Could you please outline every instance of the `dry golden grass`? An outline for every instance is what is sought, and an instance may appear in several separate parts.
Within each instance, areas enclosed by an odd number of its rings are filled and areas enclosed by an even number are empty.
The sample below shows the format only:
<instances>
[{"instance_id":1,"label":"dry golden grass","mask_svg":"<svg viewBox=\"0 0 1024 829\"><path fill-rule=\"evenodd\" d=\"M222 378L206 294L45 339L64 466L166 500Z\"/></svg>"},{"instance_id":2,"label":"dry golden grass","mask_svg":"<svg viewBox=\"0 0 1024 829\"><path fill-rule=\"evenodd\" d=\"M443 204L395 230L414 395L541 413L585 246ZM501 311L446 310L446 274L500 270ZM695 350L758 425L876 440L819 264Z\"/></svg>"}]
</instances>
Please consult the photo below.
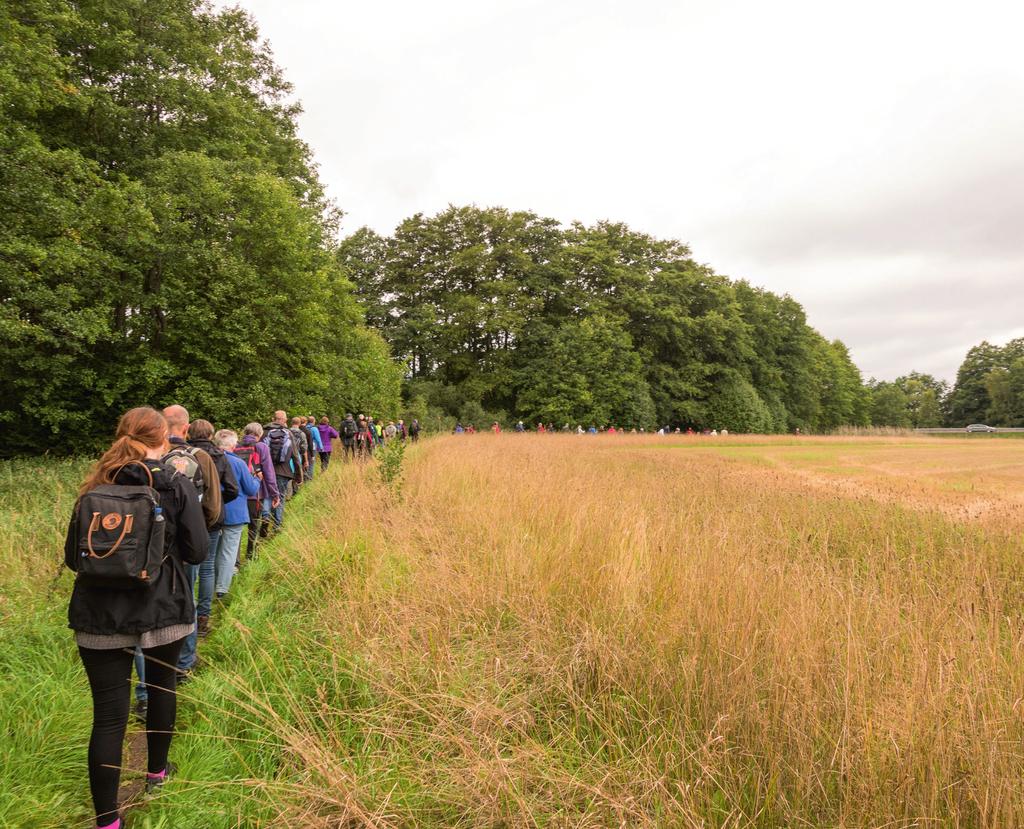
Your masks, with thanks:
<instances>
[{"instance_id":1,"label":"dry golden grass","mask_svg":"<svg viewBox=\"0 0 1024 829\"><path fill-rule=\"evenodd\" d=\"M892 440L690 439L480 435L431 440L408 457L403 501L395 502L375 486L372 471L346 470L325 484L318 536L296 545L288 576L331 585L314 593L308 658L324 664L315 702L297 700L278 728L304 778L283 814L303 826L603 827L608 826L1024 826L1024 629L1018 495L1024 487L1024 444ZM944 484L967 476L1001 509L960 515L955 507L974 493Z\"/></svg>"}]
</instances>

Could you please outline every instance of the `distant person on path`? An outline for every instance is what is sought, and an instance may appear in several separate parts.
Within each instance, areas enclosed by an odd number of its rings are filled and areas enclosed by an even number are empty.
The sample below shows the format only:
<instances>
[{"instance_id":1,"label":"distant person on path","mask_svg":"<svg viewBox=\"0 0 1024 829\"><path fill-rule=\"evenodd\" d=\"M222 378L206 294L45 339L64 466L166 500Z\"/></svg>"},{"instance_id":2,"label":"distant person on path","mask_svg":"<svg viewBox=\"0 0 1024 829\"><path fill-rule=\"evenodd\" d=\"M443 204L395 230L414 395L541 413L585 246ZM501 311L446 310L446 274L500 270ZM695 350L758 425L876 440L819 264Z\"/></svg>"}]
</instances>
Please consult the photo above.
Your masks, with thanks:
<instances>
[{"instance_id":1,"label":"distant person on path","mask_svg":"<svg viewBox=\"0 0 1024 829\"><path fill-rule=\"evenodd\" d=\"M417 418L414 418L409 425L409 435L413 443L418 442L420 431L420 424Z\"/></svg>"},{"instance_id":2,"label":"distant person on path","mask_svg":"<svg viewBox=\"0 0 1024 829\"><path fill-rule=\"evenodd\" d=\"M343 448L343 456L346 461L354 459L356 450L356 440L358 432L358 427L352 414L348 413L342 423L340 431Z\"/></svg>"},{"instance_id":3,"label":"distant person on path","mask_svg":"<svg viewBox=\"0 0 1024 829\"><path fill-rule=\"evenodd\" d=\"M290 431L295 445L298 451L298 466L300 471L293 480L293 493L297 493L306 479L305 470L308 466L310 450L308 438L300 427L301 423L301 418L296 416L291 419Z\"/></svg>"},{"instance_id":4,"label":"distant person on path","mask_svg":"<svg viewBox=\"0 0 1024 829\"><path fill-rule=\"evenodd\" d=\"M492 425L491 429L493 433L497 435L501 433L501 426L496 420Z\"/></svg>"},{"instance_id":5,"label":"distant person on path","mask_svg":"<svg viewBox=\"0 0 1024 829\"><path fill-rule=\"evenodd\" d=\"M520 433L525 432L525 424L521 420L516 423L515 428L515 432Z\"/></svg>"},{"instance_id":6,"label":"distant person on path","mask_svg":"<svg viewBox=\"0 0 1024 829\"><path fill-rule=\"evenodd\" d=\"M316 422L313 416L303 418L304 422L303 428L309 444L309 463L307 467L307 476L311 481L315 474L316 461L321 455L323 448L322 437Z\"/></svg>"},{"instance_id":7,"label":"distant person on path","mask_svg":"<svg viewBox=\"0 0 1024 829\"><path fill-rule=\"evenodd\" d=\"M184 565L195 566L204 559L208 548L207 527L196 489L184 476L176 474L161 461L169 434L165 418L154 409L143 407L130 410L120 419L115 441L93 468L80 489L80 498L105 485L140 487L151 486L155 491L163 532L163 559L155 573L150 573L148 586L142 587L79 574L76 579L68 608L69 627L74 630L81 660L88 678L93 704L93 721L88 753L89 782L98 827L121 829L117 800L124 740L129 712L131 671L134 647L140 648L147 662L149 702L146 714L147 767L146 788L150 793L158 789L175 769L168 756L176 721L176 665L185 635L194 627L195 610L191 592L180 588L186 580ZM95 537L88 516L80 515L77 504L65 542L65 565L78 573ZM121 515L113 511L103 516L102 531L112 538L118 524L127 526Z\"/></svg>"},{"instance_id":8,"label":"distant person on path","mask_svg":"<svg viewBox=\"0 0 1024 829\"><path fill-rule=\"evenodd\" d=\"M321 417L320 422L317 429L320 435L321 443L320 458L322 471L328 468L333 448L332 441L340 438L339 432L330 424L329 418L326 415Z\"/></svg>"},{"instance_id":9,"label":"distant person on path","mask_svg":"<svg viewBox=\"0 0 1024 829\"><path fill-rule=\"evenodd\" d=\"M364 460L372 457L373 451L373 438L371 434L369 423L364 415L360 415L357 427L356 441L357 455Z\"/></svg>"},{"instance_id":10,"label":"distant person on path","mask_svg":"<svg viewBox=\"0 0 1024 829\"><path fill-rule=\"evenodd\" d=\"M260 483L259 492L255 498L250 498L248 504L250 518L247 535L246 556L247 562L256 559L259 540L268 536L272 519L275 529L279 529L283 518L283 500L279 492L275 470L268 447L261 442L264 432L262 425L257 422L251 422L246 425L240 444L235 448L235 453L245 461L249 469L254 472Z\"/></svg>"},{"instance_id":11,"label":"distant person on path","mask_svg":"<svg viewBox=\"0 0 1024 829\"><path fill-rule=\"evenodd\" d=\"M250 519L248 500L259 494L260 482L250 470L246 462L234 452L238 442L238 435L233 430L223 429L214 434L214 444L224 453L230 469L238 484L239 493L236 498L224 502L224 521L215 555L214 568L214 592L216 599L223 600L229 591L238 560L242 533Z\"/></svg>"}]
</instances>

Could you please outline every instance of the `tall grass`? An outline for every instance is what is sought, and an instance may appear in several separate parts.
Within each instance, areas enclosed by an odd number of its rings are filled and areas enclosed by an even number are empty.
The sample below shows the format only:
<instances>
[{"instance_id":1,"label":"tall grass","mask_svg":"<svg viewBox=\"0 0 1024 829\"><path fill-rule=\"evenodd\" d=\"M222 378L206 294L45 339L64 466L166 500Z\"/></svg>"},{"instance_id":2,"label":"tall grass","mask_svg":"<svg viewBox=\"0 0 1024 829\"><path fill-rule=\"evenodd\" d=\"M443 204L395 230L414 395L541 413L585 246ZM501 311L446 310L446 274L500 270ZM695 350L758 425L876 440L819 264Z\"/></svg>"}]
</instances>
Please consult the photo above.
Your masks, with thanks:
<instances>
[{"instance_id":1,"label":"tall grass","mask_svg":"<svg viewBox=\"0 0 1024 829\"><path fill-rule=\"evenodd\" d=\"M303 633L283 647L240 638L238 650L263 653L262 681L290 693L271 699L233 684L240 719L278 738L280 761L264 800L271 812L302 826L917 826L1014 826L1024 814L1022 790L1020 566L1013 524L959 525L935 513L811 492L783 473L692 453L649 453L653 440L598 441L562 437L493 439L488 437L436 443L412 458L401 506L387 502L368 480L338 482L319 537L295 544L275 576L289 595L308 593Z\"/></svg>"},{"instance_id":2,"label":"tall grass","mask_svg":"<svg viewBox=\"0 0 1024 829\"><path fill-rule=\"evenodd\" d=\"M659 438L486 437L430 441L407 452L401 501L390 497L372 468L333 468L306 497L277 547L246 573L242 592L207 646L212 666L186 689L185 731L174 747L182 778L140 815L155 826L452 827L603 826L1016 826L1024 823L1024 756L1020 518L1014 512L983 522L957 522L944 513L818 491L788 472L704 452L658 451Z\"/></svg>"}]
</instances>

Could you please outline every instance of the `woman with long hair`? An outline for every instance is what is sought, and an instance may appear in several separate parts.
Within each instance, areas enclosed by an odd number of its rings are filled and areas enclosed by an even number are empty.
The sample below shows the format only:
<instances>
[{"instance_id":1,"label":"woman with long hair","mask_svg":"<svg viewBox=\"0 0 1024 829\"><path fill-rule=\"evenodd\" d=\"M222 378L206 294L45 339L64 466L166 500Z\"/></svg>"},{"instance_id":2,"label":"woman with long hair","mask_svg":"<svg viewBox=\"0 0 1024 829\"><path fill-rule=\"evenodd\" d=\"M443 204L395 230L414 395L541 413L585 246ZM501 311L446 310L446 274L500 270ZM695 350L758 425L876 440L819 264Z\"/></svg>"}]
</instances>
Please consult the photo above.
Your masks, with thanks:
<instances>
[{"instance_id":1,"label":"woman with long hair","mask_svg":"<svg viewBox=\"0 0 1024 829\"><path fill-rule=\"evenodd\" d=\"M176 666L182 641L194 626L194 604L182 564L200 564L207 555L208 535L195 486L159 461L167 448L167 425L163 415L148 406L129 410L119 420L115 441L94 466L80 488L80 498L106 485L150 488L155 491L157 507L153 511L164 527L163 559L153 573L145 573L145 584L123 584L84 577L80 560L94 554L92 529L83 540L77 505L69 527L65 547L65 564L78 574L68 610L69 626L74 632L93 698L93 723L88 753L88 771L97 827L121 829L117 798L122 759L122 747L129 714L131 673L135 648L140 647L145 659L149 701L146 719L148 755L147 792L160 787L174 767L167 761L176 718ZM119 516L111 513L101 517L98 512L92 517L96 528L116 529Z\"/></svg>"}]
</instances>

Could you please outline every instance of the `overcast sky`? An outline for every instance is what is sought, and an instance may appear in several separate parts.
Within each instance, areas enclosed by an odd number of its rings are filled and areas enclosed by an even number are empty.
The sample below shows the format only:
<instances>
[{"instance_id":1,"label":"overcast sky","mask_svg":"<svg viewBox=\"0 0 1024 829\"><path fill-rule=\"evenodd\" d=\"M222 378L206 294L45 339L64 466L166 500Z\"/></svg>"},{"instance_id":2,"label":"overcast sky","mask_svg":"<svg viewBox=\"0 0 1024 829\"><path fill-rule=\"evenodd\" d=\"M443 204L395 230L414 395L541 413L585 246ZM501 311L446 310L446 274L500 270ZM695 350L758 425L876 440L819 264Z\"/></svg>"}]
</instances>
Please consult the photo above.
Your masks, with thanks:
<instances>
[{"instance_id":1,"label":"overcast sky","mask_svg":"<svg viewBox=\"0 0 1024 829\"><path fill-rule=\"evenodd\" d=\"M301 136L312 146L329 193L346 213L345 232L366 224L385 234L413 212L434 213L450 203L527 209L565 221L611 219L689 244L695 257L727 275L795 296L824 336L845 340L866 377L890 379L914 369L952 380L966 349L985 338L999 343L1024 334L1024 6L1018 2L766 0L312 0L241 0L255 17L303 105Z\"/></svg>"}]
</instances>

